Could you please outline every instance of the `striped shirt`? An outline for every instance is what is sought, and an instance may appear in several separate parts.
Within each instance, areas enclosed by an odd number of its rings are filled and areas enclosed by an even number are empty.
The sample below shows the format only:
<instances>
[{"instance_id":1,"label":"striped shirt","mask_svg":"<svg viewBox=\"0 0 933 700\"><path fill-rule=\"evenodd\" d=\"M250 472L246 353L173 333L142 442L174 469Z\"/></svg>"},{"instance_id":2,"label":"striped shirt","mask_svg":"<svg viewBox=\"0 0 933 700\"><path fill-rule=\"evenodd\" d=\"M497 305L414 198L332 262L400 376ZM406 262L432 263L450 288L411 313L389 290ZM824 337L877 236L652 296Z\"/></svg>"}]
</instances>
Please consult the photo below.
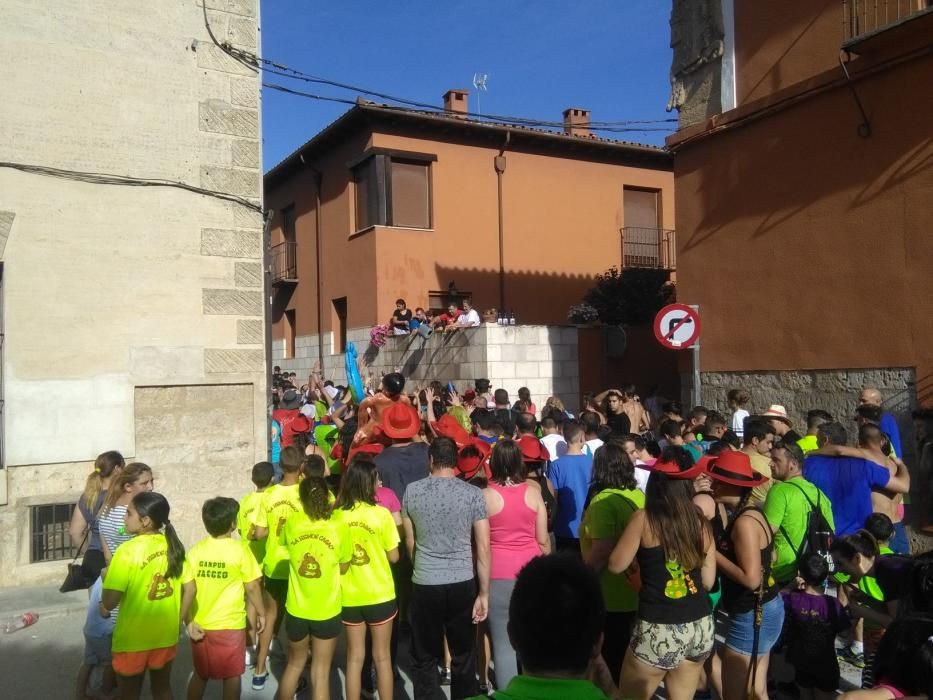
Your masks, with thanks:
<instances>
[{"instance_id":1,"label":"striped shirt","mask_svg":"<svg viewBox=\"0 0 933 700\"><path fill-rule=\"evenodd\" d=\"M98 518L98 526L100 535L106 542L112 556L118 546L127 540L131 539L132 535L125 532L125 516L128 507L125 505L117 505L107 511L101 513Z\"/></svg>"}]
</instances>

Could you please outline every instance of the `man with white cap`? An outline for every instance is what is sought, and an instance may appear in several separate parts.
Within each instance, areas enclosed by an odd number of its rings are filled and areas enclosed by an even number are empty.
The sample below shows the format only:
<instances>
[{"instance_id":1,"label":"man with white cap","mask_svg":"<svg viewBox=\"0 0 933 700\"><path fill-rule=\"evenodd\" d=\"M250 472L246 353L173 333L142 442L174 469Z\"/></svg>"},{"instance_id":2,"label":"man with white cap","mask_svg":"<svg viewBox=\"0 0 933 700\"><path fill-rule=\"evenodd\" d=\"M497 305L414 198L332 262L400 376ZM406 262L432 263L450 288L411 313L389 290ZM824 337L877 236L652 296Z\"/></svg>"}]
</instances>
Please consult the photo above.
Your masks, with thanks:
<instances>
[{"instance_id":1,"label":"man with white cap","mask_svg":"<svg viewBox=\"0 0 933 700\"><path fill-rule=\"evenodd\" d=\"M774 429L775 434L781 442L785 442L791 444L795 444L802 438L797 432L793 430L792 423L788 418L786 409L783 405L773 404L760 416L767 420Z\"/></svg>"}]
</instances>

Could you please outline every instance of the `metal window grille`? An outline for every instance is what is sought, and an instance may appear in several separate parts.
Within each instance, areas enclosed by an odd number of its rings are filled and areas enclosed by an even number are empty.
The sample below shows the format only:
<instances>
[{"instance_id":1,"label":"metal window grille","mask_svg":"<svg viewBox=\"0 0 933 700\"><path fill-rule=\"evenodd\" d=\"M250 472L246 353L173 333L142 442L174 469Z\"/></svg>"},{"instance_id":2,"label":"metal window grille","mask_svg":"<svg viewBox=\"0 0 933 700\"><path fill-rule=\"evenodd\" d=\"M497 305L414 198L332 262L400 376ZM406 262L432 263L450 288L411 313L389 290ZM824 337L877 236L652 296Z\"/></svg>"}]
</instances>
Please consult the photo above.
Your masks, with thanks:
<instances>
[{"instance_id":1,"label":"metal window grille","mask_svg":"<svg viewBox=\"0 0 933 700\"><path fill-rule=\"evenodd\" d=\"M73 543L69 533L69 526L73 504L65 503L61 504L45 504L31 507L31 562L51 561L69 559L74 557L79 543Z\"/></svg>"}]
</instances>

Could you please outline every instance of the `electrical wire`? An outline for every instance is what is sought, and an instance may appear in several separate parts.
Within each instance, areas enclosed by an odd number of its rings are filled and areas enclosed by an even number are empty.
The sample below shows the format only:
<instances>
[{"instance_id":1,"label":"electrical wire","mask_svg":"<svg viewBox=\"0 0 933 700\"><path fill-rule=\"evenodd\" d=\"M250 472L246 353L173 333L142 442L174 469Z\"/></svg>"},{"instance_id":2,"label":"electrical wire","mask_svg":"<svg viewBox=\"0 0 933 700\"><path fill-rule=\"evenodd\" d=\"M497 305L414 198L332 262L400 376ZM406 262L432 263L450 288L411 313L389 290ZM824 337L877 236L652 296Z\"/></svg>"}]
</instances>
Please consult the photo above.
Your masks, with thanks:
<instances>
[{"instance_id":1,"label":"electrical wire","mask_svg":"<svg viewBox=\"0 0 933 700\"><path fill-rule=\"evenodd\" d=\"M262 209L256 204L245 198L235 195L203 188L178 181L154 178L142 178L102 173L77 171L37 165L4 161L0 161L0 168L6 168L28 173L60 178L93 184L139 187L164 187L180 189L215 198L236 203L253 210L261 213Z\"/></svg>"},{"instance_id":2,"label":"electrical wire","mask_svg":"<svg viewBox=\"0 0 933 700\"><path fill-rule=\"evenodd\" d=\"M223 52L242 65L257 73L266 73L313 84L325 85L382 99L422 110L444 113L444 109L436 105L393 95L346 83L308 74L233 46L228 42L219 42L211 27L206 9L206 3L202 3L205 27L212 42ZM654 120L589 121L589 129L597 131L619 133L623 132L674 131L674 127L656 127L634 128L630 125L676 123L676 117ZM466 111L457 114L487 121L523 126L549 128L565 128L563 122L505 115L475 113ZM264 87L312 99L342 102L339 98L304 93L280 85L263 83ZM356 105L355 101L344 102Z\"/></svg>"}]
</instances>

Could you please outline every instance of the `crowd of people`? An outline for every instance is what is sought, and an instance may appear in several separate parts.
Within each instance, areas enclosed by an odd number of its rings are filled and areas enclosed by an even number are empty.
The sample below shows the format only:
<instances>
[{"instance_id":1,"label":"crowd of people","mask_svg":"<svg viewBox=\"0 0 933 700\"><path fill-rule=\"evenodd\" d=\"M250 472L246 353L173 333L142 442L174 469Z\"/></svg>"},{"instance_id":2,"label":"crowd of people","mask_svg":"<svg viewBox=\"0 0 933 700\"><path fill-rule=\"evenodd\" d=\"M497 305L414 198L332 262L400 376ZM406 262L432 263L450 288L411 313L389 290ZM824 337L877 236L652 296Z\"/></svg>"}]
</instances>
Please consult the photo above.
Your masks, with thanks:
<instances>
[{"instance_id":1,"label":"crowd of people","mask_svg":"<svg viewBox=\"0 0 933 700\"><path fill-rule=\"evenodd\" d=\"M447 684L452 700L492 694L503 700L542 698L651 698L662 684L668 700L767 698L776 692L807 698L828 698L840 689L840 660L865 669L865 690L849 690L847 700L930 697L933 690L933 567L930 553L910 552L903 520L910 479L897 426L882 408L880 392L867 387L854 406L856 445L850 447L846 425L822 409L809 410L805 433L799 433L780 404L754 414L746 391L731 392L728 413L639 399L632 385L586 396L578 414L551 396L539 410L523 386L514 401L507 390L480 379L462 390L436 382L413 389L398 372L387 374L357 402L350 390L325 379L317 366L305 385L277 373L271 459L252 466L253 493L220 495L203 503L202 518L208 537L186 550L173 530L167 499L152 490L152 469L111 452L99 456L71 524L74 538L90 531L84 565L93 587L85 626L86 652L76 691L83 699L92 666L105 668L103 693L138 698L147 671L155 698L172 697L168 684L181 621L191 641L194 666L187 697L200 698L210 680L222 682L224 698L240 697L240 677L253 666L252 688L261 692L270 674L269 657L284 627L288 650L276 697L291 698L309 684L314 700L330 698L330 675L339 636L346 636L345 697L392 699L399 665L399 638L406 637L415 700L440 699ZM775 682L771 656L780 655L795 671L793 684ZM917 413L919 458L925 459L931 416Z\"/></svg>"}]
</instances>

